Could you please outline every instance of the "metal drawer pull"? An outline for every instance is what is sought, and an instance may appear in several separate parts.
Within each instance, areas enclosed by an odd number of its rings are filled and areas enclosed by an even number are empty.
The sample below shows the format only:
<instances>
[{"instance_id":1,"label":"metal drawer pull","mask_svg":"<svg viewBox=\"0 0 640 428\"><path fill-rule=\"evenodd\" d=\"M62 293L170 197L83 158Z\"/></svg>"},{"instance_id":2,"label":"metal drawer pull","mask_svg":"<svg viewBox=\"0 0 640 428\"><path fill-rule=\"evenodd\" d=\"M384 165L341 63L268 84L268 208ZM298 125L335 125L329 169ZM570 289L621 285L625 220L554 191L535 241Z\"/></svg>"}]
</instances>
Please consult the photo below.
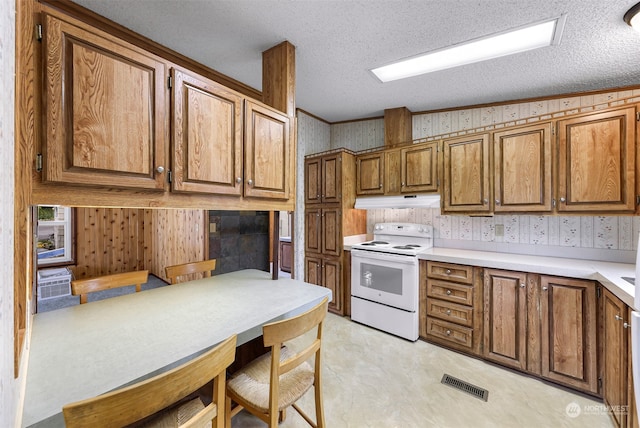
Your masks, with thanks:
<instances>
[{"instance_id":1,"label":"metal drawer pull","mask_svg":"<svg viewBox=\"0 0 640 428\"><path fill-rule=\"evenodd\" d=\"M449 308L446 312L447 315L450 315L451 314L451 310Z\"/></svg>"},{"instance_id":2,"label":"metal drawer pull","mask_svg":"<svg viewBox=\"0 0 640 428\"><path fill-rule=\"evenodd\" d=\"M615 319L619 321L623 320L624 319L620 316L616 314L615 317Z\"/></svg>"},{"instance_id":3,"label":"metal drawer pull","mask_svg":"<svg viewBox=\"0 0 640 428\"><path fill-rule=\"evenodd\" d=\"M451 330L447 330L446 333L447 337L448 336L451 334Z\"/></svg>"},{"instance_id":4,"label":"metal drawer pull","mask_svg":"<svg viewBox=\"0 0 640 428\"><path fill-rule=\"evenodd\" d=\"M452 293L451 290L446 290L446 294L449 295L453 294Z\"/></svg>"},{"instance_id":5,"label":"metal drawer pull","mask_svg":"<svg viewBox=\"0 0 640 428\"><path fill-rule=\"evenodd\" d=\"M452 274L451 273L451 270L449 269L447 269L445 273L448 275Z\"/></svg>"}]
</instances>

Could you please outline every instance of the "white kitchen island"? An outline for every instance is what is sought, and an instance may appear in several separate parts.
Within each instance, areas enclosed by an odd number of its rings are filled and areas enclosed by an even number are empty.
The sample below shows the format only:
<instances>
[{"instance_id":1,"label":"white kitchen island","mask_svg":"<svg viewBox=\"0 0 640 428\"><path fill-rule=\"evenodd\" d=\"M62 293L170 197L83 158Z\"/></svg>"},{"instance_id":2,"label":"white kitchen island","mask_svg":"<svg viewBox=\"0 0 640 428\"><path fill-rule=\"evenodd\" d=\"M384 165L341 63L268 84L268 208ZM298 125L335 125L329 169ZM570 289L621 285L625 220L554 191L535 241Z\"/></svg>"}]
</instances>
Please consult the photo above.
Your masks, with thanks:
<instances>
[{"instance_id":1,"label":"white kitchen island","mask_svg":"<svg viewBox=\"0 0 640 428\"><path fill-rule=\"evenodd\" d=\"M22 426L65 427L61 411L64 404L95 396L156 374L182 363L209 349L233 334L238 334L238 346L261 335L265 323L294 316L316 305L325 297L331 298L331 290L293 279L271 280L271 273L255 270L246 270L135 293L35 315L33 321Z\"/></svg>"}]
</instances>

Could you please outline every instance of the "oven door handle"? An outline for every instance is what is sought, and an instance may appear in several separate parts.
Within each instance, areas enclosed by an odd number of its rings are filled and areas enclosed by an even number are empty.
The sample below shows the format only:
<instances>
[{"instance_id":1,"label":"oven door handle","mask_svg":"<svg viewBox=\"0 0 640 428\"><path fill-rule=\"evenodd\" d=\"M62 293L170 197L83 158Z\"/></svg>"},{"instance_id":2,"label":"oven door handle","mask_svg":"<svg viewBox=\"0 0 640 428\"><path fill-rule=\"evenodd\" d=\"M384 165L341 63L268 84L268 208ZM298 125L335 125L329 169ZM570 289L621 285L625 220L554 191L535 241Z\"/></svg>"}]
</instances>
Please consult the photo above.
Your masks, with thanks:
<instances>
[{"instance_id":1,"label":"oven door handle","mask_svg":"<svg viewBox=\"0 0 640 428\"><path fill-rule=\"evenodd\" d=\"M352 264L354 259L388 261L393 261L394 263L413 264L417 264L417 257L413 256L400 255L388 253L378 252L363 250L352 249Z\"/></svg>"}]
</instances>

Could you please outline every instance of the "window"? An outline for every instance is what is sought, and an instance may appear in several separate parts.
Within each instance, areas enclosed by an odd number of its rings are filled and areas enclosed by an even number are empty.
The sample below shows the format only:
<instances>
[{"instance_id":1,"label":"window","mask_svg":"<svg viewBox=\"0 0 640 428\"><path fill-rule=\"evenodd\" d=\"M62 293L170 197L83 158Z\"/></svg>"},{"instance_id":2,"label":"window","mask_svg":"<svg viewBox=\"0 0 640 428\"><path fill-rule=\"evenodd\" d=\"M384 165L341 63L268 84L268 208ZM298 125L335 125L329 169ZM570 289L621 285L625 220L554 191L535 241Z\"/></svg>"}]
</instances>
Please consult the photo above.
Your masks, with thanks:
<instances>
[{"instance_id":1,"label":"window","mask_svg":"<svg viewBox=\"0 0 640 428\"><path fill-rule=\"evenodd\" d=\"M73 262L72 210L70 207L56 206L43 206L41 205L37 207L38 211L37 236L36 248L38 263L39 267L48 265L69 263Z\"/></svg>"}]
</instances>

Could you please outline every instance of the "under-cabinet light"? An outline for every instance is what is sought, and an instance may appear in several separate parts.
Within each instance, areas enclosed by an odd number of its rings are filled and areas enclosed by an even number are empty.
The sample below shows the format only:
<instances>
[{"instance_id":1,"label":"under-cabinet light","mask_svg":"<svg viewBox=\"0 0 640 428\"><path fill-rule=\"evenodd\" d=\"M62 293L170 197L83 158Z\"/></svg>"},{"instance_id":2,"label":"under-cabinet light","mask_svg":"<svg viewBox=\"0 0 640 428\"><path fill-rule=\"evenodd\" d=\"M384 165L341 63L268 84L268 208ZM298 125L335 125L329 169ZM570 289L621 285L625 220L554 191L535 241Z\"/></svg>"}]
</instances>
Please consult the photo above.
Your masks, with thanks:
<instances>
[{"instance_id":1,"label":"under-cabinet light","mask_svg":"<svg viewBox=\"0 0 640 428\"><path fill-rule=\"evenodd\" d=\"M521 27L508 31L477 39L447 48L426 53L371 70L381 82L387 82L419 75L509 55L548 46L559 44L567 15L563 15L553 19Z\"/></svg>"}]
</instances>

